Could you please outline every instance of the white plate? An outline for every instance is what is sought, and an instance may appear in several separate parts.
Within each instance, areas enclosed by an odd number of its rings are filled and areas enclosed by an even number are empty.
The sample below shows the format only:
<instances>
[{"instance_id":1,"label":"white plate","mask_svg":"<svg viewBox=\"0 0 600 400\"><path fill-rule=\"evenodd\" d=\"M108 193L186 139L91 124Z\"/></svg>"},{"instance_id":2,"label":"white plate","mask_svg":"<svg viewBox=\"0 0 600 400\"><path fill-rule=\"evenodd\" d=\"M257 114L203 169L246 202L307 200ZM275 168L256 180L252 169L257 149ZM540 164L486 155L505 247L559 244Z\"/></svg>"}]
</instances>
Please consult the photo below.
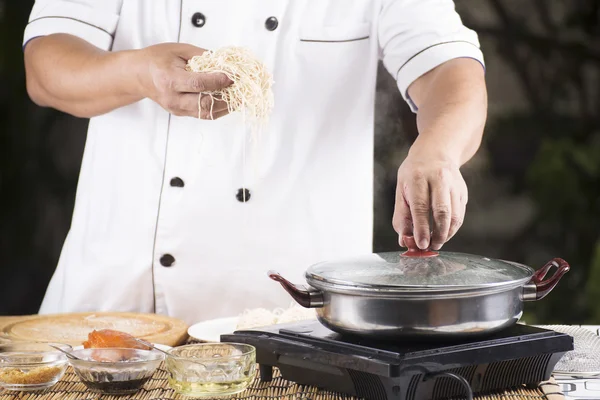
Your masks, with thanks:
<instances>
[{"instance_id":1,"label":"white plate","mask_svg":"<svg viewBox=\"0 0 600 400\"><path fill-rule=\"evenodd\" d=\"M229 317L227 318L222 318L205 321L192 325L188 330L188 335L192 338L204 342L220 342L220 336L223 334L228 334L233 333L236 329L239 317Z\"/></svg>"},{"instance_id":2,"label":"white plate","mask_svg":"<svg viewBox=\"0 0 600 400\"><path fill-rule=\"evenodd\" d=\"M160 344L154 344L155 347L161 350L166 351L167 351L173 347L171 347L166 345ZM73 350L78 350L83 349L83 345L78 346L74 347L73 346Z\"/></svg>"}]
</instances>

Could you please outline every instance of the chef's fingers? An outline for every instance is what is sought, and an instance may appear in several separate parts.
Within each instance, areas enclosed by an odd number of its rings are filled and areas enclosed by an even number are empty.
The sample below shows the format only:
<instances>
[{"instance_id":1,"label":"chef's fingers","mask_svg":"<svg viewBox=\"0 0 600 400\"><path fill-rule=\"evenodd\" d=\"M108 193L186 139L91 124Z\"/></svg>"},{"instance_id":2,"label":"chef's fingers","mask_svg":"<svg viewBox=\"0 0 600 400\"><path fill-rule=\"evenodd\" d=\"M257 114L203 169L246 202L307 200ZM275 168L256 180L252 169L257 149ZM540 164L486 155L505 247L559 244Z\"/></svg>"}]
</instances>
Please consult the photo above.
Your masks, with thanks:
<instances>
[{"instance_id":1,"label":"chef's fingers","mask_svg":"<svg viewBox=\"0 0 600 400\"><path fill-rule=\"evenodd\" d=\"M466 212L466 208L468 197L466 190L454 190L451 192L452 204L452 210L450 226L447 241L451 239L457 232L463 223Z\"/></svg>"},{"instance_id":2,"label":"chef's fingers","mask_svg":"<svg viewBox=\"0 0 600 400\"><path fill-rule=\"evenodd\" d=\"M403 236L406 235L412 236L412 221L410 209L405 198L404 199L402 184L398 182L396 190L396 196L392 224L399 237L399 245L402 247L407 247L403 240Z\"/></svg>"},{"instance_id":3,"label":"chef's fingers","mask_svg":"<svg viewBox=\"0 0 600 400\"><path fill-rule=\"evenodd\" d=\"M198 94L192 93L184 93L180 94L172 95L166 103L166 109L174 115L181 116L188 116L198 118L199 114Z\"/></svg>"},{"instance_id":4,"label":"chef's fingers","mask_svg":"<svg viewBox=\"0 0 600 400\"><path fill-rule=\"evenodd\" d=\"M213 104L211 101L211 96L205 95L199 103L199 94L193 93L184 93L182 94L174 95L167 103L166 107L168 111L177 116L187 116L205 119L217 119L215 118L211 118L211 102L212 104L212 111L213 117L218 113L220 114L223 110L227 110L227 106L225 102L216 99Z\"/></svg>"},{"instance_id":5,"label":"chef's fingers","mask_svg":"<svg viewBox=\"0 0 600 400\"><path fill-rule=\"evenodd\" d=\"M199 113L198 112L199 108L198 101L198 94L190 93L185 93L181 94L177 94L169 96L167 100L163 103L163 107L169 112L174 115L179 116L187 116L194 117L198 118Z\"/></svg>"},{"instance_id":6,"label":"chef's fingers","mask_svg":"<svg viewBox=\"0 0 600 400\"><path fill-rule=\"evenodd\" d=\"M226 109L224 110L223 110L216 112L213 113L212 118L210 116L206 119L211 119L215 120L224 116L228 115L229 113L230 112Z\"/></svg>"},{"instance_id":7,"label":"chef's fingers","mask_svg":"<svg viewBox=\"0 0 600 400\"><path fill-rule=\"evenodd\" d=\"M199 114L201 119L216 119L215 116L219 113L228 109L227 103L221 100L217 99L210 95L205 94L201 94L200 106L200 110ZM198 103L196 107L198 110Z\"/></svg>"},{"instance_id":8,"label":"chef's fingers","mask_svg":"<svg viewBox=\"0 0 600 400\"><path fill-rule=\"evenodd\" d=\"M172 80L168 85L171 89L177 92L190 93L210 92L223 89L234 83L224 74L219 72L211 73L199 73L184 71L177 71L172 75Z\"/></svg>"},{"instance_id":9,"label":"chef's fingers","mask_svg":"<svg viewBox=\"0 0 600 400\"><path fill-rule=\"evenodd\" d=\"M451 216L454 211L452 207L452 203L451 192L449 182L450 178L445 179L442 175L442 178L432 183L431 190L431 206L433 218L433 232L431 238L431 248L434 250L439 250L447 240L449 231L451 224Z\"/></svg>"},{"instance_id":10,"label":"chef's fingers","mask_svg":"<svg viewBox=\"0 0 600 400\"><path fill-rule=\"evenodd\" d=\"M173 43L172 46L174 52L182 58L186 63L195 56L200 56L207 50L190 44L184 43Z\"/></svg>"},{"instance_id":11,"label":"chef's fingers","mask_svg":"<svg viewBox=\"0 0 600 400\"><path fill-rule=\"evenodd\" d=\"M201 119L210 120L215 120L224 116L228 114L229 112L226 108L225 110L215 111L214 110L212 114L208 113L206 113L201 115Z\"/></svg>"},{"instance_id":12,"label":"chef's fingers","mask_svg":"<svg viewBox=\"0 0 600 400\"><path fill-rule=\"evenodd\" d=\"M414 238L418 247L422 250L428 249L430 242L430 230L429 221L430 203L429 186L427 180L421 175L414 175L411 179L411 181L407 183L405 192L404 192L410 208L412 220Z\"/></svg>"}]
</instances>

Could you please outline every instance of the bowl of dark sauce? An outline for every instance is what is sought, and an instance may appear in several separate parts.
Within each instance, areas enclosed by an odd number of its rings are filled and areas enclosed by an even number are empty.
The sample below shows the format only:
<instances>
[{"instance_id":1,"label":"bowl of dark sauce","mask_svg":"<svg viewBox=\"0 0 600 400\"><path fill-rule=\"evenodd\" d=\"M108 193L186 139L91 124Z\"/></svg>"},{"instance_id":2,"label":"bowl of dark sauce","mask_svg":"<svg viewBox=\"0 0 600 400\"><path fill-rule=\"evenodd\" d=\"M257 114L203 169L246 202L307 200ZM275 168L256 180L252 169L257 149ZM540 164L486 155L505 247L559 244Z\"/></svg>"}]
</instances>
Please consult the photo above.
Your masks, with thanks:
<instances>
[{"instance_id":1,"label":"bowl of dark sauce","mask_svg":"<svg viewBox=\"0 0 600 400\"><path fill-rule=\"evenodd\" d=\"M101 348L99 349L83 349L71 351L78 359L69 359L69 363L82 382L91 392L110 395L124 395L138 392L151 378L165 357L159 352L151 350L146 350L122 348Z\"/></svg>"}]
</instances>

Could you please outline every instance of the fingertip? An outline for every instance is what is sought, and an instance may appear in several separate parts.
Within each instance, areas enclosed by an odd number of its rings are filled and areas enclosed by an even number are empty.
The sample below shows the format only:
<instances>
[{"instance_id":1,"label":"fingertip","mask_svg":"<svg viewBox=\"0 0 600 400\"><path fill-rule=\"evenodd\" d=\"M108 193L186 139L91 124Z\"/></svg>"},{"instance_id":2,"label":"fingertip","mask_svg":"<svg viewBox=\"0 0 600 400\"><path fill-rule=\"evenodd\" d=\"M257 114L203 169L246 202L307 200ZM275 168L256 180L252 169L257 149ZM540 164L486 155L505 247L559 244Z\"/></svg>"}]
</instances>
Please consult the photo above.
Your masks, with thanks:
<instances>
[{"instance_id":1,"label":"fingertip","mask_svg":"<svg viewBox=\"0 0 600 400\"><path fill-rule=\"evenodd\" d=\"M405 243L404 245L403 235L399 235L398 242L400 247L405 248L406 248Z\"/></svg>"},{"instance_id":2,"label":"fingertip","mask_svg":"<svg viewBox=\"0 0 600 400\"><path fill-rule=\"evenodd\" d=\"M430 246L432 250L436 251L440 250L445 243L447 239L444 235L439 233L433 232L430 239Z\"/></svg>"},{"instance_id":3,"label":"fingertip","mask_svg":"<svg viewBox=\"0 0 600 400\"><path fill-rule=\"evenodd\" d=\"M220 73L221 77L219 81L219 83L225 87L232 85L235 82L229 78L226 74L222 73Z\"/></svg>"},{"instance_id":4,"label":"fingertip","mask_svg":"<svg viewBox=\"0 0 600 400\"><path fill-rule=\"evenodd\" d=\"M429 239L425 238L426 237L422 237L417 240L417 247L418 245L419 249L424 250L428 249L429 245Z\"/></svg>"}]
</instances>

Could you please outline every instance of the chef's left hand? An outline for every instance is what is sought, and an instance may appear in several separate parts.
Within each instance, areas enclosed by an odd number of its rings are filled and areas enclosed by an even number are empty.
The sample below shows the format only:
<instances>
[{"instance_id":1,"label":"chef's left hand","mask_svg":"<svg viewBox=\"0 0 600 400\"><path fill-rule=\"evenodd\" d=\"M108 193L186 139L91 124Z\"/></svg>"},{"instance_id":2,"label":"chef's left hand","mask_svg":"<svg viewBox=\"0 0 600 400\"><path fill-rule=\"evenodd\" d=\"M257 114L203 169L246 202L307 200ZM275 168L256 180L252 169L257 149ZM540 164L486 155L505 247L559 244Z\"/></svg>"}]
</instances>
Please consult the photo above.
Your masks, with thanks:
<instances>
[{"instance_id":1,"label":"chef's left hand","mask_svg":"<svg viewBox=\"0 0 600 400\"><path fill-rule=\"evenodd\" d=\"M403 235L414 235L418 248L423 249L431 248L437 251L451 238L456 234L464 219L468 197L467 186L460 172L458 163L441 155L434 155L413 148L398 170L395 206L393 221L394 228L399 235L399 242L401 246L406 247L402 240ZM430 227L430 213L433 217L433 223Z\"/></svg>"}]
</instances>

